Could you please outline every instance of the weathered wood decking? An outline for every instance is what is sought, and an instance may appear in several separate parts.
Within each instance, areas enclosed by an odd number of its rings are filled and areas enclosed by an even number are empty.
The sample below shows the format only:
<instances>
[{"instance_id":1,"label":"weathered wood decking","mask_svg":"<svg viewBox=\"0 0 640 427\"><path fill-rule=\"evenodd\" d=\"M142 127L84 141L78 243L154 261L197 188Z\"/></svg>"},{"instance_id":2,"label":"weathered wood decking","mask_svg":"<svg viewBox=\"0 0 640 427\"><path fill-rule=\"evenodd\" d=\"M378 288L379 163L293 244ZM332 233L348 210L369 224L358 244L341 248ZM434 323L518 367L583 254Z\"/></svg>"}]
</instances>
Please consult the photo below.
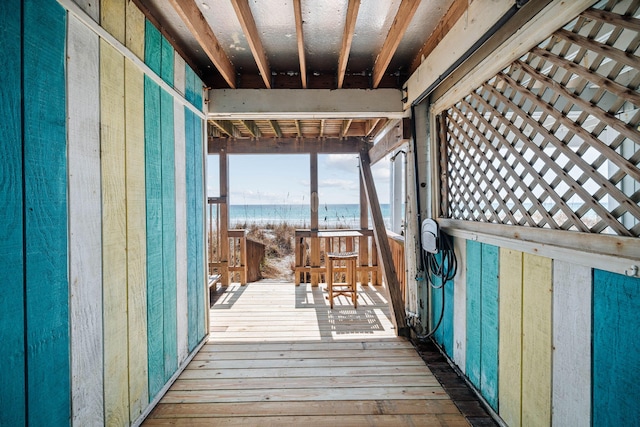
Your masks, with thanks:
<instances>
[{"instance_id":1,"label":"weathered wood decking","mask_svg":"<svg viewBox=\"0 0 640 427\"><path fill-rule=\"evenodd\" d=\"M211 332L210 339L147 419L144 425L174 425L277 426L294 425L317 426L415 426L465 426L469 425L407 340L395 336L382 287L360 286L358 310L354 310L346 297L336 298L334 310L330 310L322 288L303 284L297 287L289 283L257 282L245 286L233 285L225 288L211 309Z\"/></svg>"}]
</instances>

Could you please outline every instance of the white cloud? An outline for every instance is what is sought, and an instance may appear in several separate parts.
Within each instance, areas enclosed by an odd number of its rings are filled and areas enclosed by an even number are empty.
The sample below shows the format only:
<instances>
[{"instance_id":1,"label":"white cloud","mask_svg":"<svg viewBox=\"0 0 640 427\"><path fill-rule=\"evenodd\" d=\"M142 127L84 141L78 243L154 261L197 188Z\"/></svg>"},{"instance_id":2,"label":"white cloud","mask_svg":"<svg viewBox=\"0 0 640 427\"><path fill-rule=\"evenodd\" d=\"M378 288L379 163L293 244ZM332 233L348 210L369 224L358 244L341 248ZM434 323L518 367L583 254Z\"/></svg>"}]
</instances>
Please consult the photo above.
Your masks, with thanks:
<instances>
[{"instance_id":1,"label":"white cloud","mask_svg":"<svg viewBox=\"0 0 640 427\"><path fill-rule=\"evenodd\" d=\"M319 185L324 188L330 188L350 191L359 189L359 185L356 181L341 179L325 179L320 182Z\"/></svg>"},{"instance_id":2,"label":"white cloud","mask_svg":"<svg viewBox=\"0 0 640 427\"><path fill-rule=\"evenodd\" d=\"M352 172L357 169L358 163L358 156L354 154L328 154L325 161L326 167L337 170L340 170L353 173Z\"/></svg>"}]
</instances>

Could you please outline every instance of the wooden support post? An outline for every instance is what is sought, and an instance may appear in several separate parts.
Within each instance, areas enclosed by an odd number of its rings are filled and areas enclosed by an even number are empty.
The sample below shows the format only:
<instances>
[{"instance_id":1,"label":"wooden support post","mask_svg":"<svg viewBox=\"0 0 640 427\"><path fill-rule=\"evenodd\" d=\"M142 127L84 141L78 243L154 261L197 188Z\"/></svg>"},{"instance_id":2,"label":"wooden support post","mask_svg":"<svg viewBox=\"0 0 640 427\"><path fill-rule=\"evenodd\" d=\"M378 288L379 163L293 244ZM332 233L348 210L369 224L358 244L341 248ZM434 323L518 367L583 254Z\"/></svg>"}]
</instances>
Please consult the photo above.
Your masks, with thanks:
<instances>
[{"instance_id":1,"label":"wooden support post","mask_svg":"<svg viewBox=\"0 0 640 427\"><path fill-rule=\"evenodd\" d=\"M240 274L240 279L241 285L246 285L248 278L247 272L248 268L247 257L247 245L246 230L244 234L240 241L240 263L243 269Z\"/></svg>"},{"instance_id":2,"label":"wooden support post","mask_svg":"<svg viewBox=\"0 0 640 427\"><path fill-rule=\"evenodd\" d=\"M393 262L391 251L376 191L370 166L368 152L364 151L360 155L360 172L365 185L364 186L368 201L370 205L372 214L374 235L383 275L385 279L390 300L390 309L393 314L392 318L399 336L409 336L409 330L406 323L404 304L400 285Z\"/></svg>"},{"instance_id":3,"label":"wooden support post","mask_svg":"<svg viewBox=\"0 0 640 427\"><path fill-rule=\"evenodd\" d=\"M359 191L360 197L360 229L368 229L368 206L365 188L364 187L364 182L361 174L359 177L360 187ZM369 267L369 235L364 235L359 238L359 261L361 267ZM360 273L360 283L364 285L369 284L369 271L366 269L362 269Z\"/></svg>"},{"instance_id":4,"label":"wooden support post","mask_svg":"<svg viewBox=\"0 0 640 427\"><path fill-rule=\"evenodd\" d=\"M310 162L311 206L311 231L318 231L318 208L319 204L318 195L318 157L317 153L310 153ZM316 234L316 236L311 238L311 256L310 263L312 268L311 281L312 286L317 286L319 282L319 272L313 272L313 268L320 267L320 241Z\"/></svg>"},{"instance_id":5,"label":"wooden support post","mask_svg":"<svg viewBox=\"0 0 640 427\"><path fill-rule=\"evenodd\" d=\"M228 196L228 160L226 152L219 152L219 174L220 196L223 201L219 206L220 214L220 239L218 243L219 247L219 261L221 265L219 272L221 276L221 282L223 286L229 285L229 273L228 269L229 255L229 239L228 235L229 225Z\"/></svg>"}]
</instances>

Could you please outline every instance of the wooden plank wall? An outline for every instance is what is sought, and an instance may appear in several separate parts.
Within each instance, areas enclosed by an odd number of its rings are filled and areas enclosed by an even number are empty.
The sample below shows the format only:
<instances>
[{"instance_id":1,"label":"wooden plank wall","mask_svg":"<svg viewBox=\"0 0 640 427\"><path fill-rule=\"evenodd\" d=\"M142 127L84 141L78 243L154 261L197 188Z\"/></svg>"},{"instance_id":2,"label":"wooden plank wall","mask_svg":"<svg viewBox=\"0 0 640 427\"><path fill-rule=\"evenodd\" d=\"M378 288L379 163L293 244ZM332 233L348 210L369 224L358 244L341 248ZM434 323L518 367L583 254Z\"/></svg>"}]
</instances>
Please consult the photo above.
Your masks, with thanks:
<instances>
[{"instance_id":1,"label":"wooden plank wall","mask_svg":"<svg viewBox=\"0 0 640 427\"><path fill-rule=\"evenodd\" d=\"M433 284L431 288L431 323L434 328L439 321L442 312L442 319L438 328L434 334L434 338L445 351L450 354L453 352L454 326L454 281L447 281L443 286L441 277L433 276L431 280ZM441 254L436 254L439 264L441 261Z\"/></svg>"},{"instance_id":2,"label":"wooden plank wall","mask_svg":"<svg viewBox=\"0 0 640 427\"><path fill-rule=\"evenodd\" d=\"M5 280L0 298L0 341L4 344L0 357L4 372L0 377L0 425L129 425L136 422L162 388L189 356L187 336L197 344L206 336L204 263L202 211L204 201L202 118L184 106L187 101L203 107L200 81L157 30L158 55L149 58L151 73L136 60L145 58L147 21L132 1L112 0L93 1L13 0L0 3L0 43L7 58L0 88L0 110L3 114L0 176L3 207L0 216L6 226L0 232L0 269ZM194 202L194 258L193 305L187 301L186 242L180 256L177 243L189 240L186 224L187 203L184 196L187 185L184 109L191 111L191 191ZM155 163L161 174L155 201L159 208L158 246L148 243L148 201L155 194L147 189L147 165ZM149 328L154 313L148 302L149 272L160 272L160 322ZM150 384L151 365L147 341L159 333L160 362L157 383ZM157 107L155 120L145 123L147 102ZM159 269L151 268L155 248L160 247ZM178 93L160 88L156 82L159 76ZM189 101L182 96L188 84L193 94ZM155 93L146 100L145 81ZM189 315L195 318L194 326L187 323ZM113 36L101 38L103 29ZM147 159L147 150L158 155Z\"/></svg>"},{"instance_id":3,"label":"wooden plank wall","mask_svg":"<svg viewBox=\"0 0 640 427\"><path fill-rule=\"evenodd\" d=\"M490 405L496 409L498 398L498 377L497 373L498 361L498 250L496 246L476 242L468 241L466 247L466 297L467 301L466 308L466 347L467 351L465 371L471 381L480 391Z\"/></svg>"},{"instance_id":4,"label":"wooden plank wall","mask_svg":"<svg viewBox=\"0 0 640 427\"><path fill-rule=\"evenodd\" d=\"M456 238L454 242L461 270L455 278L453 299L454 349L444 347L451 360L460 368L508 426L535 426L632 425L640 415L637 403L640 382L635 367L640 365L640 348L635 337L640 322L637 313L640 308L640 279L575 265L570 260L552 259L507 248ZM439 314L440 300L436 299L434 316ZM463 347L459 345L460 336L467 336ZM459 291L466 281L465 292Z\"/></svg>"},{"instance_id":5,"label":"wooden plank wall","mask_svg":"<svg viewBox=\"0 0 640 427\"><path fill-rule=\"evenodd\" d=\"M102 219L100 140L100 120L99 37L74 16L69 16L67 47L68 139L68 169L75 172L69 174L69 263L71 294L71 345L74 350L72 361L72 399L74 403L72 417L75 423L86 424L92 421L104 424L104 403L101 397L104 385L102 371L104 362L103 354L102 279Z\"/></svg>"},{"instance_id":6,"label":"wooden plank wall","mask_svg":"<svg viewBox=\"0 0 640 427\"><path fill-rule=\"evenodd\" d=\"M593 316L592 401L592 425L637 425L640 414L640 408L638 404L640 393L640 376L638 368L640 364L640 342L638 338L638 330L640 326L640 278L634 278L594 269L593 276Z\"/></svg>"},{"instance_id":7,"label":"wooden plank wall","mask_svg":"<svg viewBox=\"0 0 640 427\"><path fill-rule=\"evenodd\" d=\"M3 368L0 384L0 425L45 424L69 422L70 368L69 300L67 222L67 190L65 56L66 16L63 9L55 2L31 0L4 2L0 8L1 42L4 57L12 59L4 62L2 85L0 89L0 110L3 114L2 128L2 167L0 172L3 227L0 246L0 270L3 275L3 285L0 297L0 340L4 344L0 358Z\"/></svg>"},{"instance_id":8,"label":"wooden plank wall","mask_svg":"<svg viewBox=\"0 0 640 427\"><path fill-rule=\"evenodd\" d=\"M23 121L24 251L26 330L27 423L33 425L60 425L69 422L70 371L67 190L65 50L66 40L66 14L57 2L41 0L23 1Z\"/></svg>"},{"instance_id":9,"label":"wooden plank wall","mask_svg":"<svg viewBox=\"0 0 640 427\"><path fill-rule=\"evenodd\" d=\"M3 163L0 169L1 197L0 221L4 224L0 229L0 273L4 279L0 298L0 338L3 344L3 350L0 354L0 363L3 367L3 375L0 375L0 407L7 409L0 411L0 425L23 425L26 421L26 386L25 369L26 361L24 355L25 344L24 333L25 314L24 310L25 286L24 265L24 195L22 183L23 177L23 112L20 106L22 95L22 69L20 61L4 61L3 80L0 89L0 113L4 119L0 121L0 132L4 141L0 145L0 157ZM3 55L13 58L19 58L21 54L21 0L0 2L0 44L3 48Z\"/></svg>"}]
</instances>

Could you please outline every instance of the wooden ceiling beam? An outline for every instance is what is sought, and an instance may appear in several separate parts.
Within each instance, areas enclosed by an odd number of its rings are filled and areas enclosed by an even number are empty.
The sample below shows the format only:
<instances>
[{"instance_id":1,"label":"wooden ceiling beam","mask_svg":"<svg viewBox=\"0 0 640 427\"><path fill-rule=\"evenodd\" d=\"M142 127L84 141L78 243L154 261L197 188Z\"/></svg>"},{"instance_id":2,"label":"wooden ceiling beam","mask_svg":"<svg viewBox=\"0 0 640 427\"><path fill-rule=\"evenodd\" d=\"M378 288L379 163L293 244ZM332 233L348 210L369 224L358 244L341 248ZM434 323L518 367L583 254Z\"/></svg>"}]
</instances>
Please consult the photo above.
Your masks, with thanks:
<instances>
[{"instance_id":1,"label":"wooden ceiling beam","mask_svg":"<svg viewBox=\"0 0 640 427\"><path fill-rule=\"evenodd\" d=\"M245 127L249 132L253 138L257 138L261 136L261 133L254 120L241 120L240 121Z\"/></svg>"},{"instance_id":2,"label":"wooden ceiling beam","mask_svg":"<svg viewBox=\"0 0 640 427\"><path fill-rule=\"evenodd\" d=\"M209 138L208 143L208 154L215 154L223 151L228 154L282 154L315 153L337 154L344 153L359 153L367 150L371 146L365 139L358 137L338 138L334 137L326 138L275 138L261 137L256 139L240 138L241 139L223 138Z\"/></svg>"},{"instance_id":3,"label":"wooden ceiling beam","mask_svg":"<svg viewBox=\"0 0 640 427\"><path fill-rule=\"evenodd\" d=\"M304 48L303 23L301 7L301 0L294 0L294 10L296 26L296 30L298 51L300 68L300 74L301 78L302 88L307 88L306 62Z\"/></svg>"},{"instance_id":4,"label":"wooden ceiling beam","mask_svg":"<svg viewBox=\"0 0 640 427\"><path fill-rule=\"evenodd\" d=\"M420 0L402 0L396 15L379 54L376 59L373 69L373 89L377 88L390 62L416 11L420 3Z\"/></svg>"},{"instance_id":5,"label":"wooden ceiling beam","mask_svg":"<svg viewBox=\"0 0 640 427\"><path fill-rule=\"evenodd\" d=\"M174 0L169 0L169 2L185 24L193 36L198 42L204 51L227 83L232 88L236 88L236 71L214 34L211 28L202 14L194 1Z\"/></svg>"},{"instance_id":6,"label":"wooden ceiling beam","mask_svg":"<svg viewBox=\"0 0 640 427\"><path fill-rule=\"evenodd\" d=\"M409 141L411 137L410 120L409 118L405 118L396 122L394 126L378 141L372 146L368 152L371 164L373 164L377 162L393 151Z\"/></svg>"},{"instance_id":7,"label":"wooden ceiling beam","mask_svg":"<svg viewBox=\"0 0 640 427\"><path fill-rule=\"evenodd\" d=\"M343 34L342 43L339 59L338 68L338 80L337 87L338 89L342 88L346 71L347 64L352 42L359 8L361 0L349 0L347 11L346 20Z\"/></svg>"},{"instance_id":8,"label":"wooden ceiling beam","mask_svg":"<svg viewBox=\"0 0 640 427\"><path fill-rule=\"evenodd\" d=\"M412 62L409 71L410 76L415 71L425 58L429 56L436 46L441 42L451 29L456 22L460 19L467 10L470 2L467 0L455 0L445 14L439 22L434 30L423 45Z\"/></svg>"},{"instance_id":9,"label":"wooden ceiling beam","mask_svg":"<svg viewBox=\"0 0 640 427\"><path fill-rule=\"evenodd\" d=\"M365 136L369 136L371 133L376 127L380 121L381 120L380 118L376 118L376 119L367 120L365 124Z\"/></svg>"},{"instance_id":10,"label":"wooden ceiling beam","mask_svg":"<svg viewBox=\"0 0 640 427\"><path fill-rule=\"evenodd\" d=\"M278 138L281 138L282 136L282 132L280 127L277 121L275 120L268 120L268 122L273 131Z\"/></svg>"},{"instance_id":11,"label":"wooden ceiling beam","mask_svg":"<svg viewBox=\"0 0 640 427\"><path fill-rule=\"evenodd\" d=\"M247 0L230 0L233 6L248 43L253 55L266 87L266 88L271 89L271 73L267 57L265 52L250 8Z\"/></svg>"},{"instance_id":12,"label":"wooden ceiling beam","mask_svg":"<svg viewBox=\"0 0 640 427\"><path fill-rule=\"evenodd\" d=\"M346 137L347 132L348 132L351 125L353 121L353 119L342 120L341 137Z\"/></svg>"},{"instance_id":13,"label":"wooden ceiling beam","mask_svg":"<svg viewBox=\"0 0 640 427\"><path fill-rule=\"evenodd\" d=\"M231 122L226 120L210 120L209 122L216 128L222 132L230 137L235 137L239 136L239 132Z\"/></svg>"}]
</instances>

